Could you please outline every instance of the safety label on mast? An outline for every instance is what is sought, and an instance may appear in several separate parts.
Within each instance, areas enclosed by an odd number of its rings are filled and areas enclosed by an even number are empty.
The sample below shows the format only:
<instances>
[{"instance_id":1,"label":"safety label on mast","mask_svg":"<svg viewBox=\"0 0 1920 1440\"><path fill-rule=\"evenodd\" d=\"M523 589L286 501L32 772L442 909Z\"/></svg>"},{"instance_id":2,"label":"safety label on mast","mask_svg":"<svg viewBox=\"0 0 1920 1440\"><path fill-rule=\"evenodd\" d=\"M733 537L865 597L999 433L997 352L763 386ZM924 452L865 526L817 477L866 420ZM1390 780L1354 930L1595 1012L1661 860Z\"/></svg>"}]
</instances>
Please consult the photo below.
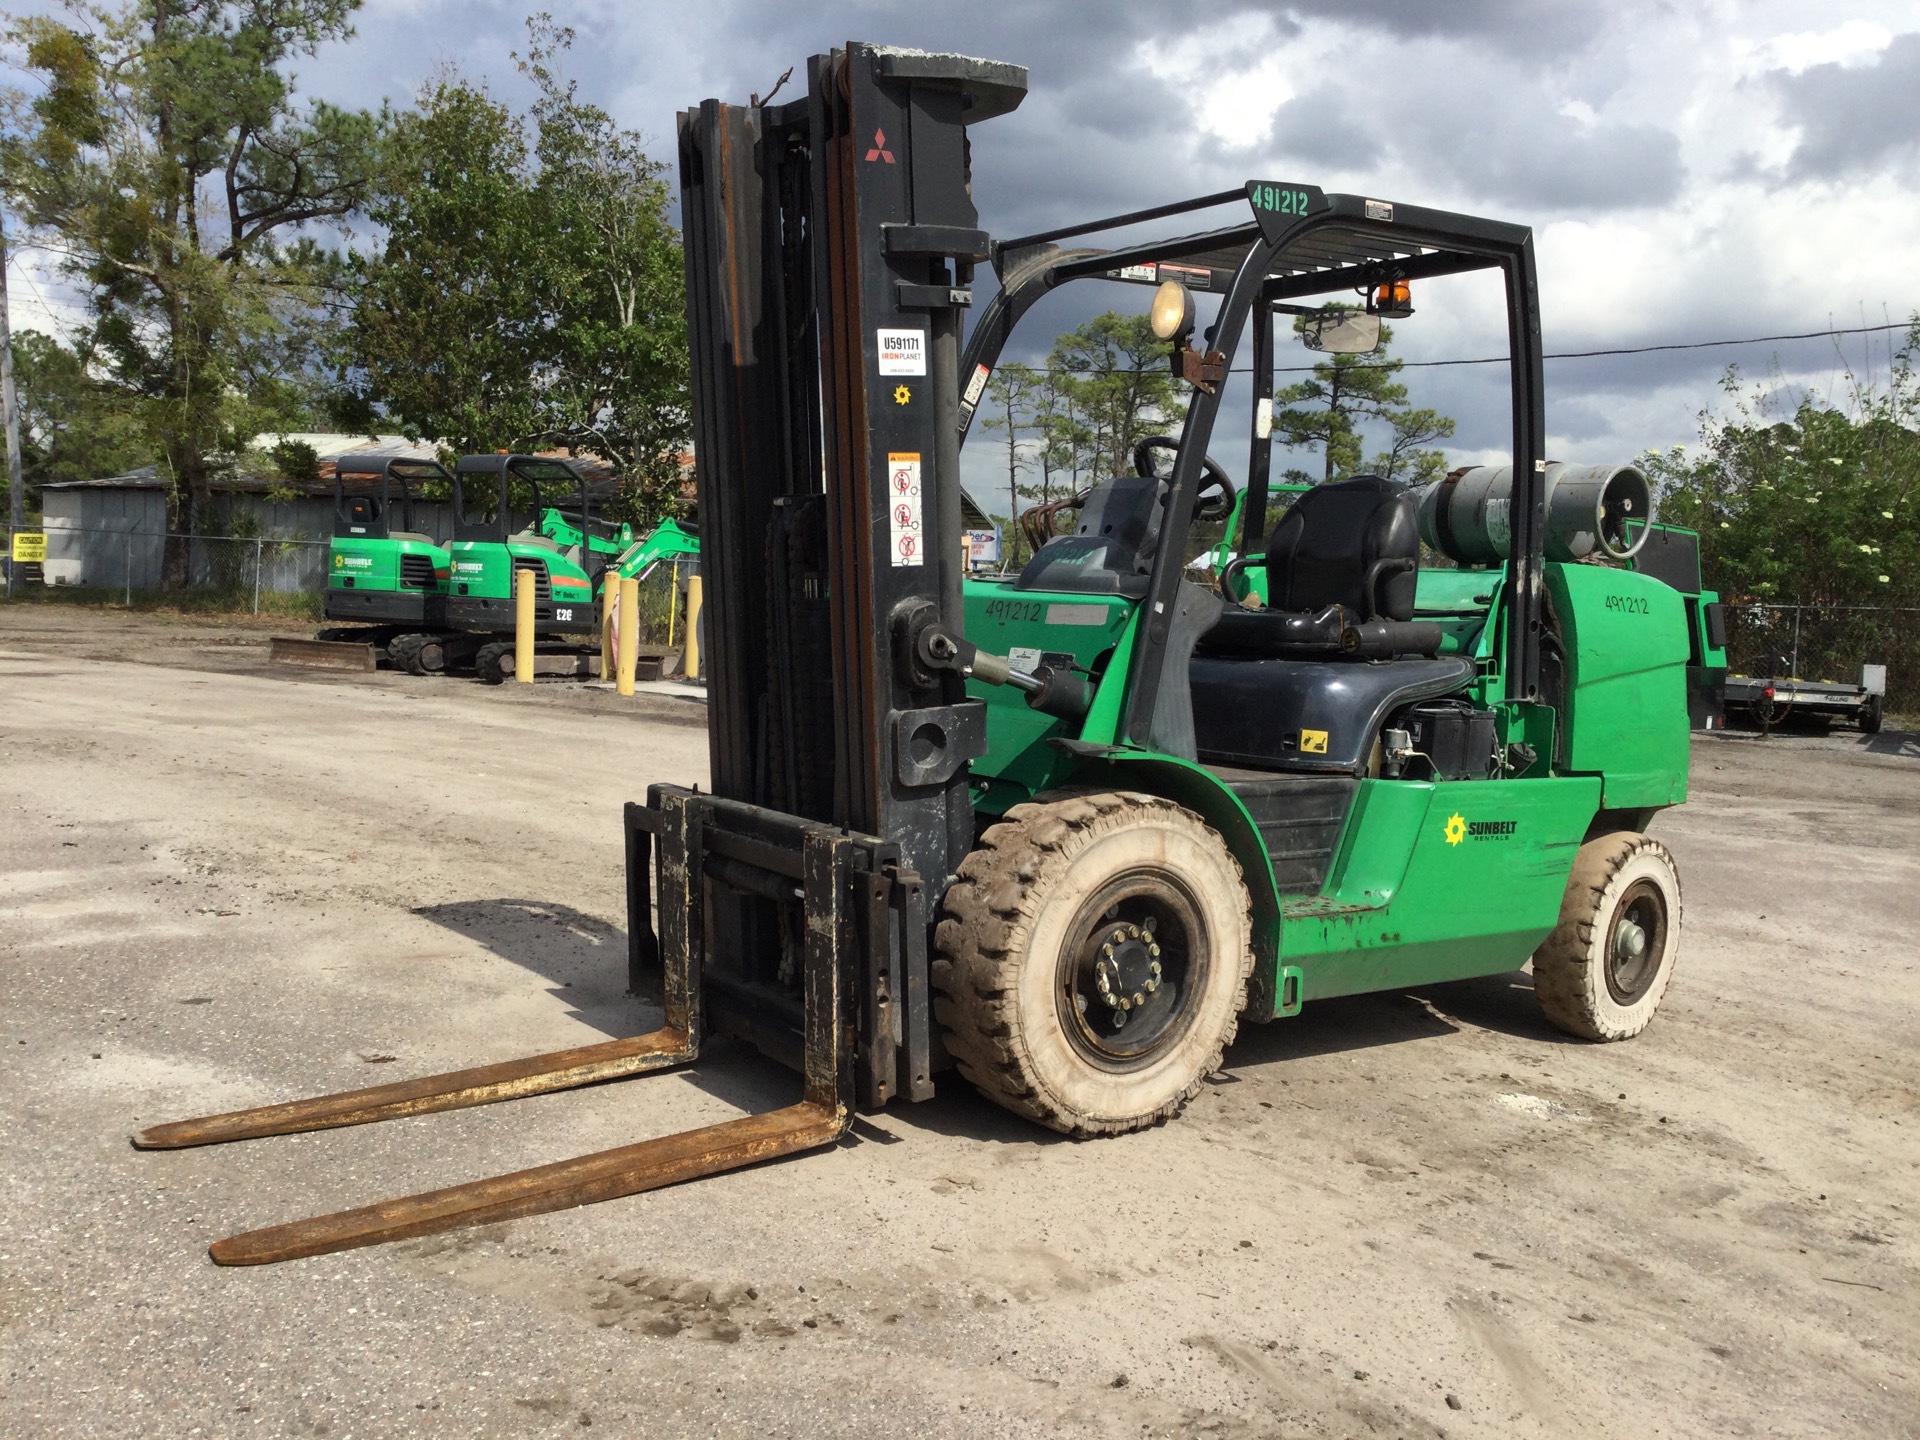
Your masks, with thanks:
<instances>
[{"instance_id":1,"label":"safety label on mast","mask_svg":"<svg viewBox=\"0 0 1920 1440\"><path fill-rule=\"evenodd\" d=\"M887 470L888 478L890 556L892 565L918 567L924 564L924 542L922 520L921 455L917 452L889 453Z\"/></svg>"}]
</instances>

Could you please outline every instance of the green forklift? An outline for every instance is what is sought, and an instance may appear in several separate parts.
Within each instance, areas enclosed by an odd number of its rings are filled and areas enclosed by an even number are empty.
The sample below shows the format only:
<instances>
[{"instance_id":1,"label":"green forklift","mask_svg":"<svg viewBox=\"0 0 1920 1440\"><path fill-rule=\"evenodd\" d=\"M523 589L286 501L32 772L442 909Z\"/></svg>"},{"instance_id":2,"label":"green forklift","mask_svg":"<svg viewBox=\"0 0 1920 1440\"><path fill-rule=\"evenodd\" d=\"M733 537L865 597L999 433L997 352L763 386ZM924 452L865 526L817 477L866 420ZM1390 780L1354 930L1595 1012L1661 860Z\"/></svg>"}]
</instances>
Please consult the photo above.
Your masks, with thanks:
<instances>
[{"instance_id":1,"label":"green forklift","mask_svg":"<svg viewBox=\"0 0 1920 1440\"><path fill-rule=\"evenodd\" d=\"M1672 980L1683 918L1675 863L1647 829L1687 788L1686 613L1673 588L1616 562L1648 498L1636 471L1548 466L1533 240L1526 226L1260 177L1236 189L1007 241L979 229L967 131L1019 105L1025 70L968 57L854 43L809 61L805 93L782 105L703 104L680 117L682 200L710 649L710 789L659 784L625 810L630 985L663 1005L659 1029L568 1051L149 1129L140 1147L198 1145L489 1102L692 1063L710 1031L735 1035L799 1072L793 1104L700 1129L218 1241L217 1263L257 1264L604 1200L835 1143L859 1108L930 1098L949 1065L991 1101L1070 1136L1114 1135L1170 1120L1217 1068L1241 1023L1282 1022L1316 1000L1531 970L1546 1018L1584 1041L1625 1040L1648 1026ZM1360 295L1360 312L1404 314L1407 287L1476 284L1507 321L1510 464L1471 467L1420 493L1373 475L1315 486L1269 515L1271 446L1258 400L1273 394L1275 333L1305 299ZM962 552L959 455L973 407L1027 312L1053 290L1094 282L1154 285L1153 316L1188 403L1013 576L972 580ZM1241 505L1247 537L1231 575L1194 570L1195 519ZM1222 408L1236 370L1253 378L1244 470L1227 469ZM961 342L983 262L1000 281Z\"/></svg>"},{"instance_id":2,"label":"green forklift","mask_svg":"<svg viewBox=\"0 0 1920 1440\"><path fill-rule=\"evenodd\" d=\"M323 632L319 638L367 640L382 645L427 623L448 582L450 561L445 545L414 527L416 490L450 484L451 477L438 463L389 457L346 455L337 460L334 483L334 513L323 614L328 621L344 622L357 628Z\"/></svg>"}]
</instances>

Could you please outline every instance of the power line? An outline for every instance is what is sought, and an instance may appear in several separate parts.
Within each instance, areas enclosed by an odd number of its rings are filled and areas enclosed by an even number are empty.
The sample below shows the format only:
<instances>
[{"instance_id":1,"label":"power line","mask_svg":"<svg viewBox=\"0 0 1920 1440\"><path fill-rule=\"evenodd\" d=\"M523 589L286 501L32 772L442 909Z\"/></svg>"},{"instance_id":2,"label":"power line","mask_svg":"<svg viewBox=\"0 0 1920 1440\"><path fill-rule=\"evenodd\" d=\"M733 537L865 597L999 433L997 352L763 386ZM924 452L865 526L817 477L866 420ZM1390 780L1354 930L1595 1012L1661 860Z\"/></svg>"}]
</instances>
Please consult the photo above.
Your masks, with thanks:
<instances>
[{"instance_id":1,"label":"power line","mask_svg":"<svg viewBox=\"0 0 1920 1440\"><path fill-rule=\"evenodd\" d=\"M1902 323L1834 329L1756 337L1611 348L1578 352L1549 352L1542 357L1547 360L1606 357L1741 346L1859 334L1907 330L1914 327L1912 321ZM1426 368L1509 363L1510 356L1503 355L1490 357L1398 362L1404 368ZM1318 367L1312 366L1277 368L1275 373L1307 373ZM1355 368L1386 368L1362 366Z\"/></svg>"},{"instance_id":2,"label":"power line","mask_svg":"<svg viewBox=\"0 0 1920 1440\"><path fill-rule=\"evenodd\" d=\"M1546 360L1607 357L1742 346L1913 329L1914 321L1734 339L1668 343L1633 347L1619 347L1576 352L1548 352L1542 358ZM1373 365L1357 365L1351 368L1434 368L1509 363L1510 355L1420 361L1396 361ZM1274 374L1310 373L1328 362L1313 365L1275 368ZM1033 373L1042 373L1054 367L1021 365L1010 361L1000 368L1015 368ZM1112 371L1090 373L1146 373L1120 367ZM1231 373L1251 373L1251 367L1235 366ZM1088 372L1061 371L1068 374Z\"/></svg>"}]
</instances>

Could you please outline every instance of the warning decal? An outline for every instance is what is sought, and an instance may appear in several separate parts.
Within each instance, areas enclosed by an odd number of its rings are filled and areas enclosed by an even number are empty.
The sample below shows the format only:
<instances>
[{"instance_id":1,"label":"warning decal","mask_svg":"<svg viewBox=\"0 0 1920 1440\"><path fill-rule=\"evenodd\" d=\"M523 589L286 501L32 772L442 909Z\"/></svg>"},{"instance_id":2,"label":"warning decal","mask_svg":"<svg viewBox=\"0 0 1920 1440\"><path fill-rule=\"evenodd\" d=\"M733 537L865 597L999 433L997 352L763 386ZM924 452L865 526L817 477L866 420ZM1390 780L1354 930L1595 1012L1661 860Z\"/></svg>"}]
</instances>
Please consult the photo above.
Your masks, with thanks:
<instances>
[{"instance_id":1,"label":"warning decal","mask_svg":"<svg viewBox=\"0 0 1920 1440\"><path fill-rule=\"evenodd\" d=\"M976 365L975 371L969 381L963 396L963 403L969 407L976 407L990 377L990 369L984 365Z\"/></svg>"},{"instance_id":2,"label":"warning decal","mask_svg":"<svg viewBox=\"0 0 1920 1440\"><path fill-rule=\"evenodd\" d=\"M926 334L925 330L899 330L881 329L876 332L879 374L886 376L925 376L927 372L927 355Z\"/></svg>"},{"instance_id":3,"label":"warning decal","mask_svg":"<svg viewBox=\"0 0 1920 1440\"><path fill-rule=\"evenodd\" d=\"M921 476L921 455L917 452L889 453L887 467L891 563L895 566L918 567L924 565L923 544Z\"/></svg>"}]
</instances>

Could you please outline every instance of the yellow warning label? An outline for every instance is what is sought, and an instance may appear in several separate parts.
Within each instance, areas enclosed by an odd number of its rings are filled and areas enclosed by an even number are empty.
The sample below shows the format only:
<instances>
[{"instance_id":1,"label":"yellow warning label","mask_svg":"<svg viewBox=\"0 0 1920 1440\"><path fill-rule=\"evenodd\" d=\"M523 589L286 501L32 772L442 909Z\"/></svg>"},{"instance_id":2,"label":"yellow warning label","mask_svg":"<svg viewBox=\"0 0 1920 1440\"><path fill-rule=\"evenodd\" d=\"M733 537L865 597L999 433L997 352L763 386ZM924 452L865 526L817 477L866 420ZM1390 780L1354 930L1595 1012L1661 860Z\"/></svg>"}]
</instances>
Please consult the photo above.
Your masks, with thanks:
<instances>
[{"instance_id":1,"label":"yellow warning label","mask_svg":"<svg viewBox=\"0 0 1920 1440\"><path fill-rule=\"evenodd\" d=\"M46 561L47 541L45 532L23 532L15 532L12 537L12 560L22 564L40 564Z\"/></svg>"},{"instance_id":2,"label":"yellow warning label","mask_svg":"<svg viewBox=\"0 0 1920 1440\"><path fill-rule=\"evenodd\" d=\"M1304 754L1327 754L1329 738L1327 730L1303 729L1300 732L1300 751Z\"/></svg>"}]
</instances>

